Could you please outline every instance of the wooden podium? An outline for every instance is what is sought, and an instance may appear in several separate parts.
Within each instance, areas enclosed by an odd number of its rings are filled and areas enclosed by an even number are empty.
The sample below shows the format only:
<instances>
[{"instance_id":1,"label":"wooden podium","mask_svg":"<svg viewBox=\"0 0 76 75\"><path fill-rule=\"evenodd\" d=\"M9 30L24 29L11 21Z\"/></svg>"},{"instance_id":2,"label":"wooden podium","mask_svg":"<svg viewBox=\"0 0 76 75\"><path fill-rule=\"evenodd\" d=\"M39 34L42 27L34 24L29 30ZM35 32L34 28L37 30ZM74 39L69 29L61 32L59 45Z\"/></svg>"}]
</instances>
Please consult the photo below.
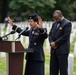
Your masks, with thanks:
<instances>
[{"instance_id":1,"label":"wooden podium","mask_svg":"<svg viewBox=\"0 0 76 75\"><path fill-rule=\"evenodd\" d=\"M32 52L32 49L24 49L24 48L21 43L20 41L0 41L0 52L6 52L6 56L7 66L7 75L23 75L23 63L24 61L23 62L24 58L24 52Z\"/></svg>"}]
</instances>

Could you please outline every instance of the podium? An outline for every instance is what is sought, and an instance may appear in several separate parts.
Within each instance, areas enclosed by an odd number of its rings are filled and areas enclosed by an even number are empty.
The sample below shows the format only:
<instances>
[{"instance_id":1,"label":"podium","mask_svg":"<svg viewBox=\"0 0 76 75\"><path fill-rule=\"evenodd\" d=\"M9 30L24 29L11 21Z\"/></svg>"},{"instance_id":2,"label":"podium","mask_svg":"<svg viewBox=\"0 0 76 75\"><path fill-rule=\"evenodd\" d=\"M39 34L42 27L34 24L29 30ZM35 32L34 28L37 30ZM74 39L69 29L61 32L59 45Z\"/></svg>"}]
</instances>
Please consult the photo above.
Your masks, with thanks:
<instances>
[{"instance_id":1,"label":"podium","mask_svg":"<svg viewBox=\"0 0 76 75\"><path fill-rule=\"evenodd\" d=\"M7 74L5 75L23 75L23 63L24 61L23 62L24 58L24 52L33 52L33 50L31 49L24 49L24 48L21 43L20 41L0 41L0 52L6 52L6 56L7 66Z\"/></svg>"}]
</instances>

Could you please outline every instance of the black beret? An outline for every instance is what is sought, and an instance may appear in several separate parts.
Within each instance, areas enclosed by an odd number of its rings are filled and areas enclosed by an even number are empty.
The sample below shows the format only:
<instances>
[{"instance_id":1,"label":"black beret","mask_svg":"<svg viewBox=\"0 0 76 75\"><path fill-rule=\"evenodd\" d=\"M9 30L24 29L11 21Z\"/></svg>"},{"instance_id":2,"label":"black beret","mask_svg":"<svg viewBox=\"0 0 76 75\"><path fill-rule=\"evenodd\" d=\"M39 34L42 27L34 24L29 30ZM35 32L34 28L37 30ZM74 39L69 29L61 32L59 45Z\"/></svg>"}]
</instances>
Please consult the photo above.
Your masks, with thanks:
<instances>
[{"instance_id":1,"label":"black beret","mask_svg":"<svg viewBox=\"0 0 76 75\"><path fill-rule=\"evenodd\" d=\"M39 15L37 13L33 13L29 15L28 18L29 19L33 19L34 21L38 21L38 19Z\"/></svg>"}]
</instances>

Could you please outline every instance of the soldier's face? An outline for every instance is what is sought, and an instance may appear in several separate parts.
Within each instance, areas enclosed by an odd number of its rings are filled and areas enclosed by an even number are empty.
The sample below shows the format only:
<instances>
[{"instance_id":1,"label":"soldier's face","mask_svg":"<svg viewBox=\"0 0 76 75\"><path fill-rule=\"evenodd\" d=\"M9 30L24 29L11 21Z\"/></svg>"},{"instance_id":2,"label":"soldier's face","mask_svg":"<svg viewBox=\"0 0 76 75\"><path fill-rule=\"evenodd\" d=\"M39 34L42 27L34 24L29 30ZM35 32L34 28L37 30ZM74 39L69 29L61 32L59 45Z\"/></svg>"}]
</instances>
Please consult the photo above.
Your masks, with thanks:
<instances>
[{"instance_id":1,"label":"soldier's face","mask_svg":"<svg viewBox=\"0 0 76 75\"><path fill-rule=\"evenodd\" d=\"M31 28L35 28L36 26L36 22L31 19L30 18L29 23Z\"/></svg>"}]
</instances>

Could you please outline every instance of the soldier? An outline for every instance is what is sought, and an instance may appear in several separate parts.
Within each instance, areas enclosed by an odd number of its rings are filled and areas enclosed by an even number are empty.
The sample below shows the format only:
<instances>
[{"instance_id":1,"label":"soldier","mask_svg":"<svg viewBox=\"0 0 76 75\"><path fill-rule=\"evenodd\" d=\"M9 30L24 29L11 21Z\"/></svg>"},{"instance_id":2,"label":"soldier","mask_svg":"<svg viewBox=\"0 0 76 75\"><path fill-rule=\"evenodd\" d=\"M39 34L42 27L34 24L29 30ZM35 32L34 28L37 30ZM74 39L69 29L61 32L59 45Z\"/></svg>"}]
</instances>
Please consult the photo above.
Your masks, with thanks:
<instances>
[{"instance_id":1,"label":"soldier","mask_svg":"<svg viewBox=\"0 0 76 75\"><path fill-rule=\"evenodd\" d=\"M34 52L28 53L26 55L26 62L25 75L44 75L44 56L43 45L44 41L47 37L47 33L46 29L42 27L42 20L37 13L33 13L29 15L29 23L31 28L29 29L31 30L27 30L22 33L22 35L30 37L29 38L29 47L27 48L33 48ZM8 17L8 20L10 24L12 27L12 29L19 33L23 30L22 29L13 24L12 20Z\"/></svg>"}]
</instances>

